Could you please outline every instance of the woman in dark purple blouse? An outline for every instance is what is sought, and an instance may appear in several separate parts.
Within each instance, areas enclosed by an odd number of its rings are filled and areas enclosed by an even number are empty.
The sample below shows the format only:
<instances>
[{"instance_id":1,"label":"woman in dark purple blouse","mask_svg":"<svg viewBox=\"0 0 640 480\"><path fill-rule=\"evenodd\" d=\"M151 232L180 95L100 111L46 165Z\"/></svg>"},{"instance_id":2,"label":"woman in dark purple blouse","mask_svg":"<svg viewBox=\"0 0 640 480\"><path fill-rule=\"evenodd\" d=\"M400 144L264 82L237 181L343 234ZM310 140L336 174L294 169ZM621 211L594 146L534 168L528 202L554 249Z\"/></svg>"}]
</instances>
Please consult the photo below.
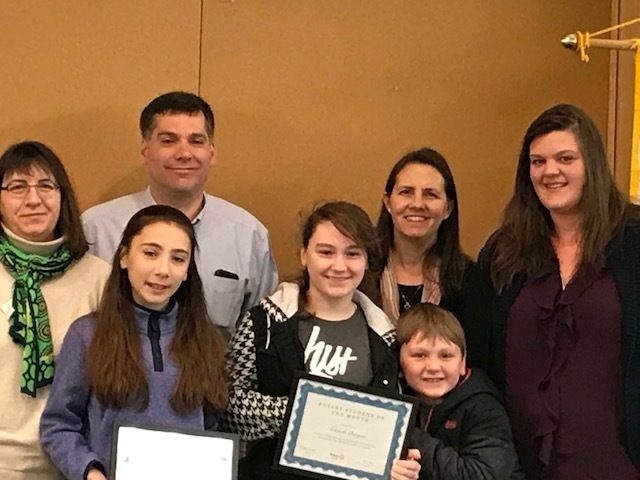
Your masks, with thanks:
<instances>
[{"instance_id":1,"label":"woman in dark purple blouse","mask_svg":"<svg viewBox=\"0 0 640 480\"><path fill-rule=\"evenodd\" d=\"M640 479L640 285L640 215L617 188L608 165L603 142L592 120L581 110L571 105L558 105L542 113L530 126L524 139L517 170L513 197L506 207L502 224L479 255L486 278L487 318L491 318L491 353L488 369L495 382L504 389L516 446L528 479L612 479L621 480Z\"/></svg>"}]
</instances>

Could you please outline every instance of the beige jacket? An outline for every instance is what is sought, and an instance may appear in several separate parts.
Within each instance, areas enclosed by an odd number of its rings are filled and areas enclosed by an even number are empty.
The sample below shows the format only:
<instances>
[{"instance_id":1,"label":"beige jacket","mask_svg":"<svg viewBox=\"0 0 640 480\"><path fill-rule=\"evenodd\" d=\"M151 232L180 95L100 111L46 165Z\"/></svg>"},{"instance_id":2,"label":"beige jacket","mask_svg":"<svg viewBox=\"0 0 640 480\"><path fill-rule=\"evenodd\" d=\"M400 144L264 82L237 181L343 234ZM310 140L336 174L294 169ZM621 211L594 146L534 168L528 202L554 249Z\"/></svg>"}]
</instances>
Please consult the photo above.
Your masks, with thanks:
<instances>
[{"instance_id":1,"label":"beige jacket","mask_svg":"<svg viewBox=\"0 0 640 480\"><path fill-rule=\"evenodd\" d=\"M23 349L12 341L9 335L9 319L13 289L13 277L0 265L0 480L45 480L62 478L41 448L39 440L39 420L48 396L49 387L38 389L36 399L20 393L20 383ZM101 259L87 254L69 268L62 276L43 284L42 289L49 315L54 354L58 355L66 331L74 320L96 309L110 270L109 265ZM13 242L24 250L33 252L44 246L55 247L55 241L43 245L30 243L9 235Z\"/></svg>"}]
</instances>

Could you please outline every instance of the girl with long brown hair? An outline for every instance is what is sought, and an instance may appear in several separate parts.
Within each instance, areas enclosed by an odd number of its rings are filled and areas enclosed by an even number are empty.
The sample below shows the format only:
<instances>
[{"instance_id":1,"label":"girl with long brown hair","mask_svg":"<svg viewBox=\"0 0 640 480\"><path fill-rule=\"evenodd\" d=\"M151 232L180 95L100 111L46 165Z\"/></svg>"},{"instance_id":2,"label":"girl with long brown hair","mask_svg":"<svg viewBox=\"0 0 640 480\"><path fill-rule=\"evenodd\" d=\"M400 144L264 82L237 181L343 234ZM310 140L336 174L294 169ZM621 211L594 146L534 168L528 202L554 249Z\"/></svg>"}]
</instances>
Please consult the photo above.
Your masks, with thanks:
<instances>
[{"instance_id":1,"label":"girl with long brown hair","mask_svg":"<svg viewBox=\"0 0 640 480\"><path fill-rule=\"evenodd\" d=\"M490 319L491 359L488 372L505 393L516 447L528 479L638 479L640 475L640 268L640 222L637 210L616 187L600 134L590 117L574 105L557 105L543 112L530 126L525 134L517 168L514 193L506 208L502 224L478 256L487 278L487 314Z\"/></svg>"},{"instance_id":2,"label":"girl with long brown hair","mask_svg":"<svg viewBox=\"0 0 640 480\"><path fill-rule=\"evenodd\" d=\"M172 207L156 205L140 210L130 219L114 258L112 268L99 309L94 313L80 318L70 327L57 360L58 370L41 423L41 438L43 446L62 473L70 480L104 480L108 474L112 428L115 420L203 429L211 424L215 411L224 407L227 400L227 385L224 367L225 342L208 317L201 282L194 260L196 244L193 226L186 216Z\"/></svg>"}]
</instances>

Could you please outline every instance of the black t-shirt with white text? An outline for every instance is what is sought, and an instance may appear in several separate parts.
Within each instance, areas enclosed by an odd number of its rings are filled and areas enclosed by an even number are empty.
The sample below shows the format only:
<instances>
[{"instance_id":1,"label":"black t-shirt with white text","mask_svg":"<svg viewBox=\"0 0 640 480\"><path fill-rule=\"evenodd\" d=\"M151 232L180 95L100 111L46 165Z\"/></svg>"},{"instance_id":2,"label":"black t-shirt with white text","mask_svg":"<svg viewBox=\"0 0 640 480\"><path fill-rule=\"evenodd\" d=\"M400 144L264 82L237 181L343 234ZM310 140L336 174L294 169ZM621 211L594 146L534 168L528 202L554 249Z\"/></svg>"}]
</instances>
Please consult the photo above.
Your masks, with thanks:
<instances>
[{"instance_id":1,"label":"black t-shirt with white text","mask_svg":"<svg viewBox=\"0 0 640 480\"><path fill-rule=\"evenodd\" d=\"M359 385L368 385L373 376L367 323L362 309L358 306L350 318L339 321L324 320L314 316L303 319L299 322L299 338L304 348L304 359L307 372L313 375Z\"/></svg>"}]
</instances>

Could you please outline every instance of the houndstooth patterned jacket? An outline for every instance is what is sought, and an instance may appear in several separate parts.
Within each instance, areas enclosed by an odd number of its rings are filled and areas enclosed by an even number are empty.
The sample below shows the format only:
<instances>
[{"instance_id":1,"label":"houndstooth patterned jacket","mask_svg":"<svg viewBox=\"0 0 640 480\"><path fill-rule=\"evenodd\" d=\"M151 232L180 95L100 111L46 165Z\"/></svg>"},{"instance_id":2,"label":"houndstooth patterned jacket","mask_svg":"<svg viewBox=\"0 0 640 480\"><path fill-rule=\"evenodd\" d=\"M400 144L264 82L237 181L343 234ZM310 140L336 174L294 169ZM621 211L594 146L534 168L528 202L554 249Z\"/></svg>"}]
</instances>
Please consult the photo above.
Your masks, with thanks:
<instances>
[{"instance_id":1,"label":"houndstooth patterned jacket","mask_svg":"<svg viewBox=\"0 0 640 480\"><path fill-rule=\"evenodd\" d=\"M260 348L269 349L272 341L270 334L273 324L287 322L298 310L298 288L295 284L283 283L273 295L263 300L240 320L230 344L228 359L228 369L232 386L227 410L221 421L222 430L237 433L246 441L277 437L280 432L286 408L288 397L269 395L260 392L258 386L258 368L256 339L254 322L266 322L267 335ZM381 385L393 389L397 383L397 362L389 347L395 343L395 332L394 327L384 313L363 294L356 291L353 300L360 305L364 312L369 326L382 340L385 358L385 378L380 380ZM297 367L295 359L286 362L293 372ZM289 386L284 386L284 390L288 392Z\"/></svg>"}]
</instances>

